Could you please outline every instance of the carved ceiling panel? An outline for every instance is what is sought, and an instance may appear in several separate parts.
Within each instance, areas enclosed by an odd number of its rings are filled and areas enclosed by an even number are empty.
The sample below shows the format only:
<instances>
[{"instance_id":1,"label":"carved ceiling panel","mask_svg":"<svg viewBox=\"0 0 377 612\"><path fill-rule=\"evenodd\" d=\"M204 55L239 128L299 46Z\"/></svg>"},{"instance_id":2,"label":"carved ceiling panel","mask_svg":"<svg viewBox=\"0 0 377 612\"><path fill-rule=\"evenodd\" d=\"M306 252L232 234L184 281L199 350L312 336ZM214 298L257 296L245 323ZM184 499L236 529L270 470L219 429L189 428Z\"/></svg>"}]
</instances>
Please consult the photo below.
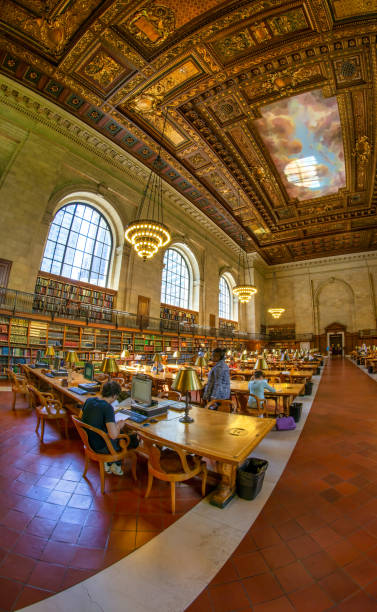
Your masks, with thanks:
<instances>
[{"instance_id":1,"label":"carved ceiling panel","mask_svg":"<svg viewBox=\"0 0 377 612\"><path fill-rule=\"evenodd\" d=\"M192 202L247 251L258 251L267 262L274 263L375 248L377 231L376 133L377 129L375 111L377 64L375 49L377 30L377 0L47 0L4 0L0 5L0 71L65 109L150 167L154 163L165 122L162 158L158 171L177 191Z\"/></svg>"}]
</instances>

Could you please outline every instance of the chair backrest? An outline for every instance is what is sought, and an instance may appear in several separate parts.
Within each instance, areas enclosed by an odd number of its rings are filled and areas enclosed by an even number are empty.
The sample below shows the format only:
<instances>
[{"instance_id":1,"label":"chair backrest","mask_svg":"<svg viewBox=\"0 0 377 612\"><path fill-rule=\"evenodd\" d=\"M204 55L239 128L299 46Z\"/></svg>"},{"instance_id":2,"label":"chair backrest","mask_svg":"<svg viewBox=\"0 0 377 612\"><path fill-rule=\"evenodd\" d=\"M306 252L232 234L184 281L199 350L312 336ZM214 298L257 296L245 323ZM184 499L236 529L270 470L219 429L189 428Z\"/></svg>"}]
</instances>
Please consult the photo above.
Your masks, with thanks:
<instances>
[{"instance_id":1,"label":"chair backrest","mask_svg":"<svg viewBox=\"0 0 377 612\"><path fill-rule=\"evenodd\" d=\"M232 381L233 380L245 381L246 379L245 375L239 374L231 374Z\"/></svg>"},{"instance_id":2,"label":"chair backrest","mask_svg":"<svg viewBox=\"0 0 377 612\"><path fill-rule=\"evenodd\" d=\"M92 452L96 453L91 447L88 440L88 431L91 431L99 435L103 439L106 446L110 454L115 455L117 454L112 445L109 437L106 433L101 430L83 422L72 414L71 418L82 440L85 447Z\"/></svg>"},{"instance_id":3,"label":"chair backrest","mask_svg":"<svg viewBox=\"0 0 377 612\"><path fill-rule=\"evenodd\" d=\"M145 449L148 455L148 459L151 466L156 472L167 473L163 469L161 465L161 451L159 446L156 440L147 436L143 433L138 433L138 437L142 440L143 444L143 449ZM179 457L182 465L182 470L187 473L192 471L188 465L185 451L182 449L170 443L169 444L169 449L173 450Z\"/></svg>"},{"instance_id":4,"label":"chair backrest","mask_svg":"<svg viewBox=\"0 0 377 612\"><path fill-rule=\"evenodd\" d=\"M180 401L181 397L181 395L179 392L171 390L167 391L161 391L158 395L159 398L165 398L171 400Z\"/></svg>"},{"instance_id":5,"label":"chair backrest","mask_svg":"<svg viewBox=\"0 0 377 612\"><path fill-rule=\"evenodd\" d=\"M14 391L18 391L24 393L25 393L26 389L25 388L27 381L24 376L18 377L16 375L12 369L8 368L7 367L6 372L11 383L13 392Z\"/></svg>"},{"instance_id":6,"label":"chair backrest","mask_svg":"<svg viewBox=\"0 0 377 612\"><path fill-rule=\"evenodd\" d=\"M249 397L251 397L255 399L256 401L256 407L252 407L248 406L247 407L248 410L252 410L257 411L258 415L260 415L264 414L264 406L265 400L262 399L251 393L249 393Z\"/></svg>"},{"instance_id":7,"label":"chair backrest","mask_svg":"<svg viewBox=\"0 0 377 612\"><path fill-rule=\"evenodd\" d=\"M268 379L268 383L272 385L275 383L279 383L281 382L281 378L278 376L273 376Z\"/></svg>"},{"instance_id":8,"label":"chair backrest","mask_svg":"<svg viewBox=\"0 0 377 612\"><path fill-rule=\"evenodd\" d=\"M212 399L209 403L208 402L204 408L209 409L213 406L217 406L217 411L221 412L230 413L232 409L233 405L232 401L230 400L216 399Z\"/></svg>"},{"instance_id":9,"label":"chair backrest","mask_svg":"<svg viewBox=\"0 0 377 612\"><path fill-rule=\"evenodd\" d=\"M48 414L51 414L51 409L49 401L45 394L41 392L35 387L31 384L27 384L27 388L31 395L32 401L32 405L35 409L35 407L39 406L45 409ZM54 404L57 403L54 399Z\"/></svg>"},{"instance_id":10,"label":"chair backrest","mask_svg":"<svg viewBox=\"0 0 377 612\"><path fill-rule=\"evenodd\" d=\"M20 364L20 367L23 375L29 383L31 380L31 378L30 373L28 369L25 365L26 364Z\"/></svg>"}]
</instances>

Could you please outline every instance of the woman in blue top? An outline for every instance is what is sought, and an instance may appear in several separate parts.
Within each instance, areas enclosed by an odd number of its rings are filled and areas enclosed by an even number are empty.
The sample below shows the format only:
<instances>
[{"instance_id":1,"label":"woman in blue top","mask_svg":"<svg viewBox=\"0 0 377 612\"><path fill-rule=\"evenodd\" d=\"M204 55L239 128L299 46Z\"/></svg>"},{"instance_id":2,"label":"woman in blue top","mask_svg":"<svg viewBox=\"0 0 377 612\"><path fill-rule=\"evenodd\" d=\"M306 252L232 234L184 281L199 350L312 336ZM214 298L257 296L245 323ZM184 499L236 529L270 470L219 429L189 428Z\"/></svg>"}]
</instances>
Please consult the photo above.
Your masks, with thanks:
<instances>
[{"instance_id":1,"label":"woman in blue top","mask_svg":"<svg viewBox=\"0 0 377 612\"><path fill-rule=\"evenodd\" d=\"M203 398L206 402L212 399L230 399L230 375L228 366L224 361L226 350L218 347L213 350L212 357L212 361L216 362L210 371L208 377L208 381L203 394Z\"/></svg>"},{"instance_id":2,"label":"woman in blue top","mask_svg":"<svg viewBox=\"0 0 377 612\"><path fill-rule=\"evenodd\" d=\"M264 401L264 390L267 389L268 391L275 392L276 390L268 384L264 378L263 371L257 369L254 374L254 379L250 380L248 385L248 389L249 393L254 395L260 399ZM255 398L251 396L249 396L248 402L247 406L255 408L257 405Z\"/></svg>"}]
</instances>

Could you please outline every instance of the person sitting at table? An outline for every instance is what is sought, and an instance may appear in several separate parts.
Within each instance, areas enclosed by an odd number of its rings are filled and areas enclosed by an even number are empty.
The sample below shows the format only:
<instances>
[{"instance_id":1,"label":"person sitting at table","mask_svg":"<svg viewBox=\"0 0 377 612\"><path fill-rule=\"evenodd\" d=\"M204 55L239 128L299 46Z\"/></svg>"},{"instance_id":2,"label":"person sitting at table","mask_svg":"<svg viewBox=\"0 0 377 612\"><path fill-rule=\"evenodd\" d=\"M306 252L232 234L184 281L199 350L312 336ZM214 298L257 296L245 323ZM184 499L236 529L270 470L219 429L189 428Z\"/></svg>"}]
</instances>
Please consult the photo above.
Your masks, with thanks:
<instances>
[{"instance_id":1,"label":"person sitting at table","mask_svg":"<svg viewBox=\"0 0 377 612\"><path fill-rule=\"evenodd\" d=\"M157 363L155 362L152 367L151 371L154 373L160 373L164 372L164 367L162 363Z\"/></svg>"},{"instance_id":2,"label":"person sitting at table","mask_svg":"<svg viewBox=\"0 0 377 612\"><path fill-rule=\"evenodd\" d=\"M212 399L230 399L230 375L228 366L224 360L226 352L225 349L218 347L213 350L211 360L215 362L215 364L210 371L208 375L208 381L204 389L203 398L205 402L209 401Z\"/></svg>"},{"instance_id":3,"label":"person sitting at table","mask_svg":"<svg viewBox=\"0 0 377 612\"><path fill-rule=\"evenodd\" d=\"M254 374L254 379L251 379L248 385L248 389L249 393L254 395L260 399L264 401L264 390L266 389L271 392L276 392L275 388L271 387L264 378L264 374L262 370L256 370ZM250 395L248 399L247 407L255 408L257 405L255 398Z\"/></svg>"},{"instance_id":4,"label":"person sitting at table","mask_svg":"<svg viewBox=\"0 0 377 612\"><path fill-rule=\"evenodd\" d=\"M121 391L121 386L116 382L109 381L103 385L101 393L102 397L94 397L88 398L83 406L81 420L85 423L103 431L108 434L115 451L120 451L121 447L117 438L126 423L126 420L119 420L116 424L114 409L112 404L117 398ZM88 441L93 451L103 454L109 454L109 450L105 444L103 438L94 432L88 430ZM106 472L121 476L124 474L121 461L105 462L104 467ZM129 447L135 448L137 445L135 440L131 436L131 441Z\"/></svg>"}]
</instances>

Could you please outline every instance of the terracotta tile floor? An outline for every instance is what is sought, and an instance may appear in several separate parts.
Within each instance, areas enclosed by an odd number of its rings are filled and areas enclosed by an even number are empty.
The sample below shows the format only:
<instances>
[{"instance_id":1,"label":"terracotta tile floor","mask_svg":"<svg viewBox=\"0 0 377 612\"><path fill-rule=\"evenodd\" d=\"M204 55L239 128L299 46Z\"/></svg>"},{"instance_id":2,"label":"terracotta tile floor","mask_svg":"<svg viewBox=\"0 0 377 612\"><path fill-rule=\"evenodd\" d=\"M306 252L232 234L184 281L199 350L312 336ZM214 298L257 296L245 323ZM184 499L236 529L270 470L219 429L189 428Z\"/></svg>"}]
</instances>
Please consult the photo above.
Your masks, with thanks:
<instances>
[{"instance_id":1,"label":"terracotta tile floor","mask_svg":"<svg viewBox=\"0 0 377 612\"><path fill-rule=\"evenodd\" d=\"M71 433L73 439L66 441L58 431L46 423L45 444L41 445L35 433L36 416L26 409L26 404L18 400L16 413L10 410L12 394L0 389L0 612L18 609L42 599L85 579L123 557L148 541L181 516L201 499L199 481L177 484L177 512L173 517L170 512L170 484L155 480L150 498L144 499L146 484L146 463L139 459L137 484L127 473L125 478L106 476L106 495L101 495L98 466L92 462L87 481L81 477L84 463L81 442Z\"/></svg>"},{"instance_id":2,"label":"terracotta tile floor","mask_svg":"<svg viewBox=\"0 0 377 612\"><path fill-rule=\"evenodd\" d=\"M340 612L377 612L377 384L349 361L334 357L325 370L305 428L282 476L260 515L235 552L208 586L189 607L186 612L227 612L234 611L275 612L336 610Z\"/></svg>"}]
</instances>

